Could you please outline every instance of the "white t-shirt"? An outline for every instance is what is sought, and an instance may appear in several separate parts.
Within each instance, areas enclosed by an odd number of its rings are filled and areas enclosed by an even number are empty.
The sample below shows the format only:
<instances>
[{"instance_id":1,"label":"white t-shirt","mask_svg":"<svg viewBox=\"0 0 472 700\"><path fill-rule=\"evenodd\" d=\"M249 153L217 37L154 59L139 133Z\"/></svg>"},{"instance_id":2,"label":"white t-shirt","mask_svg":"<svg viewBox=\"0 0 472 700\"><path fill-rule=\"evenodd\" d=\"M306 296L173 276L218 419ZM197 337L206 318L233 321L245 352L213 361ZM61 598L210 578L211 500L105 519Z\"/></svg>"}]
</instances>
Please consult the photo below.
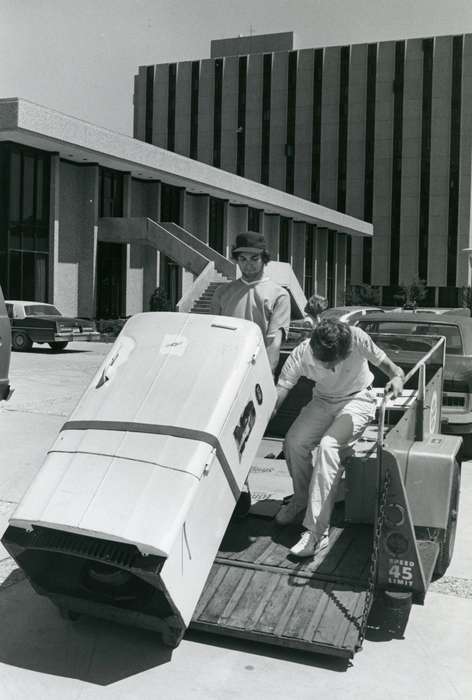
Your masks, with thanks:
<instances>
[{"instance_id":1,"label":"white t-shirt","mask_svg":"<svg viewBox=\"0 0 472 700\"><path fill-rule=\"evenodd\" d=\"M341 362L334 369L326 369L319 361L314 358L308 339L299 344L292 352L285 362L278 381L278 385L289 390L294 387L300 377L304 376L316 382L313 394L322 398L339 400L364 390L372 383L374 377L369 367L368 363L378 366L386 357L385 352L377 346L366 332L357 327L350 327L352 338L351 352L346 359Z\"/></svg>"}]
</instances>

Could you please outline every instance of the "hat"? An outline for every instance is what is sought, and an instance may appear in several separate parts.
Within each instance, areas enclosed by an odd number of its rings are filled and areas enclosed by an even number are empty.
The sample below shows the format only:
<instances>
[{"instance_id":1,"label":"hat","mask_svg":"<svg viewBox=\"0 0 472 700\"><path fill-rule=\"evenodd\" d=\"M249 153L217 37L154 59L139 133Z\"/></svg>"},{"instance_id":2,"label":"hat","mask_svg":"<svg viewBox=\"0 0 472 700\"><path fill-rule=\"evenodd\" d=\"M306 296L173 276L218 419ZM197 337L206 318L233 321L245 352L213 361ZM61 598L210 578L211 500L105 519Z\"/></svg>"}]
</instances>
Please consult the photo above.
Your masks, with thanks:
<instances>
[{"instance_id":1,"label":"hat","mask_svg":"<svg viewBox=\"0 0 472 700\"><path fill-rule=\"evenodd\" d=\"M253 252L261 252L266 250L266 242L264 236L259 233L251 231L246 231L246 232L239 234L236 238L235 244L232 250L232 253Z\"/></svg>"}]
</instances>

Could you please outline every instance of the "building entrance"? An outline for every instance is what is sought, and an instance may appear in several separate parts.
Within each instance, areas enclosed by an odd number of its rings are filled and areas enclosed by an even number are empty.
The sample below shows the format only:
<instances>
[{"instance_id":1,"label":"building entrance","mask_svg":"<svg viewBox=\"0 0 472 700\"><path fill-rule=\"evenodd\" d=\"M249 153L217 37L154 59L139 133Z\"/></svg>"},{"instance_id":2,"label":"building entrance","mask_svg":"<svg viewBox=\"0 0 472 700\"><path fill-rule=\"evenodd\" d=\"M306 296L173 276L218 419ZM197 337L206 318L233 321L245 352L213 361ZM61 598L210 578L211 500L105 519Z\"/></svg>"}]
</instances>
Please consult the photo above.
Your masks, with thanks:
<instances>
[{"instance_id":1,"label":"building entrance","mask_svg":"<svg viewBox=\"0 0 472 700\"><path fill-rule=\"evenodd\" d=\"M125 314L124 302L125 294L125 269L126 259L125 252L126 248L124 244L99 241L97 247L97 318L102 318L106 319L123 317Z\"/></svg>"}]
</instances>

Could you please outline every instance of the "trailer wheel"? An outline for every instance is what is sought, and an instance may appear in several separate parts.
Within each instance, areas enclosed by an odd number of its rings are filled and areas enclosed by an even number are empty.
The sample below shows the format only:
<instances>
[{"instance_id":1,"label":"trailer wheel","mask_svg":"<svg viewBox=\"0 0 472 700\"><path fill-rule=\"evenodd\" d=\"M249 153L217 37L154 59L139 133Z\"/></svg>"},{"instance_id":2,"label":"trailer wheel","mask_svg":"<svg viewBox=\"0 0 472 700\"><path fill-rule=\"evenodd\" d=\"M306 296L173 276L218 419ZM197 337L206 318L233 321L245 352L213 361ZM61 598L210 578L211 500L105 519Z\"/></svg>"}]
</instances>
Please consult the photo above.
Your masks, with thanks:
<instances>
[{"instance_id":1,"label":"trailer wheel","mask_svg":"<svg viewBox=\"0 0 472 700\"><path fill-rule=\"evenodd\" d=\"M456 460L453 469L451 494L450 501L447 528L444 534L443 538L440 542L440 549L434 572L434 578L439 578L444 575L452 559L454 548L457 524L461 475L461 466Z\"/></svg>"}]
</instances>

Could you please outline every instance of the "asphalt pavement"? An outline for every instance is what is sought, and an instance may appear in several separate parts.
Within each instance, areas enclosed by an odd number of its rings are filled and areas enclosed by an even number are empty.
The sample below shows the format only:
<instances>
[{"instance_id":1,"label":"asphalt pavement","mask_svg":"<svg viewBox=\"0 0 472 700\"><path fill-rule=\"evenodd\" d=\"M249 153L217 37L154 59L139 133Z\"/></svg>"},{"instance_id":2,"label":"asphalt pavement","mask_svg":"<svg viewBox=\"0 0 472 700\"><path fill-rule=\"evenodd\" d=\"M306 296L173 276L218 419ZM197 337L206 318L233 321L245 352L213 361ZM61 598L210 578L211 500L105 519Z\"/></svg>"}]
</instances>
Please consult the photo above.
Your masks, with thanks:
<instances>
[{"instance_id":1,"label":"asphalt pavement","mask_svg":"<svg viewBox=\"0 0 472 700\"><path fill-rule=\"evenodd\" d=\"M404 635L377 635L372 627L361 652L349 663L331 658L227 638L188 632L177 649L172 651L162 645L154 633L86 617L74 622L62 619L51 601L36 594L5 550L0 547L0 700L64 700L127 699L154 700L214 699L275 700L294 696L301 700L319 698L362 700L366 698L440 700L472 698L472 653L469 644L472 637L472 463L464 463L455 557L445 577L433 585L423 606L413 606ZM111 345L96 343L76 343L57 355L39 347L28 353L13 353L10 377L15 390L11 401L0 406L0 532L6 528L8 519L43 462L44 455ZM272 488L262 470L250 478L252 488L261 492Z\"/></svg>"}]
</instances>

